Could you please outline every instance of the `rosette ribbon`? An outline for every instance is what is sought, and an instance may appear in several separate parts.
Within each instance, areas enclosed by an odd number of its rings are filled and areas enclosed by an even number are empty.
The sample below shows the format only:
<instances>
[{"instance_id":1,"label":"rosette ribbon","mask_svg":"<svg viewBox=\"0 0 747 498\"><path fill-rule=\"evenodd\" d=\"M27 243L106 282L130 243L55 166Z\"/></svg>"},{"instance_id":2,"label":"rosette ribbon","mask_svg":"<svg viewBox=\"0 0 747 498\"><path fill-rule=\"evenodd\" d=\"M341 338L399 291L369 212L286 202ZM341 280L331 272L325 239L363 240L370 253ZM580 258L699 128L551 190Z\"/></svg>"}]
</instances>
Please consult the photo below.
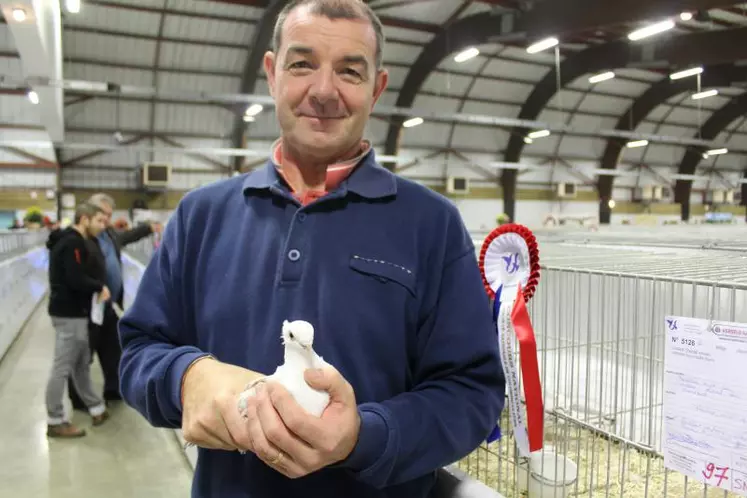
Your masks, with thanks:
<instances>
[{"instance_id":1,"label":"rosette ribbon","mask_svg":"<svg viewBox=\"0 0 747 498\"><path fill-rule=\"evenodd\" d=\"M535 237L528 228L517 224L506 224L496 229L485 239L480 254L479 263L485 288L493 303L493 317L497 332L508 397L509 416L520 455L526 457L543 447L543 433L544 411L538 363L536 339L526 305L529 299L533 296L539 281L539 253ZM518 340L521 375L526 406L526 422L519 387L519 370L514 359L514 337ZM500 438L500 429L497 425L489 437L488 443Z\"/></svg>"}]
</instances>

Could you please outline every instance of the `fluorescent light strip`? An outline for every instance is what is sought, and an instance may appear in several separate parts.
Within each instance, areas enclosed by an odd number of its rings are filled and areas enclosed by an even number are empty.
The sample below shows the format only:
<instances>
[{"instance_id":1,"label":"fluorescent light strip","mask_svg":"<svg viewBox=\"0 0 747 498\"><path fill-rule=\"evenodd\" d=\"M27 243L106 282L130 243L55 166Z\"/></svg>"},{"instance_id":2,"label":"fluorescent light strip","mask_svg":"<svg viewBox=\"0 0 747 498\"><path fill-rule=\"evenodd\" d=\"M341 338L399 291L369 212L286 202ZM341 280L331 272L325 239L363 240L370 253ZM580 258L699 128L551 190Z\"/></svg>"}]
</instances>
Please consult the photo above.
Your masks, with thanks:
<instances>
[{"instance_id":1,"label":"fluorescent light strip","mask_svg":"<svg viewBox=\"0 0 747 498\"><path fill-rule=\"evenodd\" d=\"M673 80L681 79L687 77L698 75L703 73L703 69L704 68L700 67L693 68L677 72L670 74L670 79Z\"/></svg>"},{"instance_id":2,"label":"fluorescent light strip","mask_svg":"<svg viewBox=\"0 0 747 498\"><path fill-rule=\"evenodd\" d=\"M537 130L539 131L535 131L528 134L527 137L528 138L533 140L534 139L546 137L550 135L550 131L548 130Z\"/></svg>"},{"instance_id":3,"label":"fluorescent light strip","mask_svg":"<svg viewBox=\"0 0 747 498\"><path fill-rule=\"evenodd\" d=\"M721 148L717 149L714 149L710 150L705 153L707 156L711 156L720 155L728 153L728 149L726 148Z\"/></svg>"},{"instance_id":4,"label":"fluorescent light strip","mask_svg":"<svg viewBox=\"0 0 747 498\"><path fill-rule=\"evenodd\" d=\"M709 90L693 94L691 97L694 100L698 100L718 95L718 90L714 89L710 89L712 90Z\"/></svg>"},{"instance_id":5,"label":"fluorescent light strip","mask_svg":"<svg viewBox=\"0 0 747 498\"><path fill-rule=\"evenodd\" d=\"M557 38L552 37L540 41L533 44L528 47L526 51L531 54L537 53L550 48L557 46L559 42Z\"/></svg>"},{"instance_id":6,"label":"fluorescent light strip","mask_svg":"<svg viewBox=\"0 0 747 498\"><path fill-rule=\"evenodd\" d=\"M471 47L461 52L454 57L454 60L459 63L461 63L471 59L475 57L480 53L478 49L474 47Z\"/></svg>"},{"instance_id":7,"label":"fluorescent light strip","mask_svg":"<svg viewBox=\"0 0 747 498\"><path fill-rule=\"evenodd\" d=\"M643 39L669 30L675 28L675 23L671 20L667 20L665 21L659 22L634 31L629 34L628 37L631 41L635 41Z\"/></svg>"},{"instance_id":8,"label":"fluorescent light strip","mask_svg":"<svg viewBox=\"0 0 747 498\"><path fill-rule=\"evenodd\" d=\"M403 123L403 126L407 128L417 126L423 123L424 121L423 119L419 117L415 117L408 120Z\"/></svg>"},{"instance_id":9,"label":"fluorescent light strip","mask_svg":"<svg viewBox=\"0 0 747 498\"><path fill-rule=\"evenodd\" d=\"M625 145L629 148L637 148L647 146L649 143L649 141L644 139L645 140L630 141Z\"/></svg>"},{"instance_id":10,"label":"fluorescent light strip","mask_svg":"<svg viewBox=\"0 0 747 498\"><path fill-rule=\"evenodd\" d=\"M615 73L611 71L607 71L593 76L589 78L589 82L593 84L601 82L612 79L615 77Z\"/></svg>"}]
</instances>

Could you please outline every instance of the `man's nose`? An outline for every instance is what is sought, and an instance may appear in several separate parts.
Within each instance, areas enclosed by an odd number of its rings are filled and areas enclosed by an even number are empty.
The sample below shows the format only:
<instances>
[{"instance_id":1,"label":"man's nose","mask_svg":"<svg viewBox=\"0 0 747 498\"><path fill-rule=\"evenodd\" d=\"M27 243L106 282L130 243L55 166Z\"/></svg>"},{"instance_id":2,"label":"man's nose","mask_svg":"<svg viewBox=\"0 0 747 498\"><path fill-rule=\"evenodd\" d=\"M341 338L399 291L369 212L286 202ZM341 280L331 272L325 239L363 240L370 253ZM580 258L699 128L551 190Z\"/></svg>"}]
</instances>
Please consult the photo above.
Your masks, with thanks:
<instances>
[{"instance_id":1,"label":"man's nose","mask_svg":"<svg viewBox=\"0 0 747 498\"><path fill-rule=\"evenodd\" d=\"M315 104L325 106L330 103L334 103L338 97L338 90L335 81L334 72L329 69L323 69L318 72L309 92Z\"/></svg>"}]
</instances>

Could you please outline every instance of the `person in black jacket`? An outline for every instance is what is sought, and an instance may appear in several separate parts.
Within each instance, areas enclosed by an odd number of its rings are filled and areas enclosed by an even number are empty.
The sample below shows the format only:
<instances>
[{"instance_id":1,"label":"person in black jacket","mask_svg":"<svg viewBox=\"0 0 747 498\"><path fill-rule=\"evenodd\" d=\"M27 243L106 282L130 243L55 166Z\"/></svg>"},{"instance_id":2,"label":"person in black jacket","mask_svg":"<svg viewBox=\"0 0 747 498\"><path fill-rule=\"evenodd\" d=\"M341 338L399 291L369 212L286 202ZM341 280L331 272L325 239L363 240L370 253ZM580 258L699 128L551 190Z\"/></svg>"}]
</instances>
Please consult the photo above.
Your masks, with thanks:
<instances>
[{"instance_id":1,"label":"person in black jacket","mask_svg":"<svg viewBox=\"0 0 747 498\"><path fill-rule=\"evenodd\" d=\"M86 203L76 208L74 225L66 229L52 232L46 246L50 249L49 262L49 275L50 293L48 309L56 333L55 356L46 391L46 400L48 419L48 437L79 437L85 435L85 431L71 424L64 410L63 398L66 380L70 377L91 416L94 426L102 424L109 416L103 401L95 392L91 382L88 322L94 300L101 302L110 299L110 292L104 280L93 276L97 263L85 241L96 237L105 228L106 216L99 207Z\"/></svg>"},{"instance_id":2,"label":"person in black jacket","mask_svg":"<svg viewBox=\"0 0 747 498\"><path fill-rule=\"evenodd\" d=\"M156 223L145 223L131 230L119 232L110 224L115 203L111 197L103 193L97 193L89 198L88 203L96 206L103 212L106 222L106 227L95 239L90 241L91 251L104 266L104 280L111 292L111 299L106 304L104 310L104 321L100 326L90 323L92 341L91 346L98 356L104 378L104 388L103 397L107 402L121 400L119 388L119 366L121 355L121 347L118 335L118 317L111 304L116 303L123 309L124 291L121 256L122 248L161 230L161 226ZM72 383L68 384L68 393L74 409L85 410L85 405Z\"/></svg>"}]
</instances>

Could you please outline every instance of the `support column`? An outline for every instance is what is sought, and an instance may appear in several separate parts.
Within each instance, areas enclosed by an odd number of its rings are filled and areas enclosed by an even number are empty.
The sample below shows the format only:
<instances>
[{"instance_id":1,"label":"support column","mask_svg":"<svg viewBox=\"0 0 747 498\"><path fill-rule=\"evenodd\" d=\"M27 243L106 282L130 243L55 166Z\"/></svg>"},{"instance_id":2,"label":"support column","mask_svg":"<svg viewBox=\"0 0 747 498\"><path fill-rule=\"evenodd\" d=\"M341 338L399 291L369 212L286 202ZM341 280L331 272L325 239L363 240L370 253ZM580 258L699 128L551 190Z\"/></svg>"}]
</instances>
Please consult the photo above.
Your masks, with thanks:
<instances>
[{"instance_id":1,"label":"support column","mask_svg":"<svg viewBox=\"0 0 747 498\"><path fill-rule=\"evenodd\" d=\"M611 215L612 211L609 205L609 198L601 197L599 203L600 201L599 208L599 221L600 225L603 224L611 224Z\"/></svg>"},{"instance_id":2,"label":"support column","mask_svg":"<svg viewBox=\"0 0 747 498\"><path fill-rule=\"evenodd\" d=\"M503 194L503 212L508 216L512 223L516 222L516 211L515 207L516 203L516 196L517 170L513 169L505 169L501 176L501 183Z\"/></svg>"},{"instance_id":3,"label":"support column","mask_svg":"<svg viewBox=\"0 0 747 498\"><path fill-rule=\"evenodd\" d=\"M680 203L681 209L681 219L684 223L685 222L689 221L690 215L690 203L689 199L685 199Z\"/></svg>"}]
</instances>

